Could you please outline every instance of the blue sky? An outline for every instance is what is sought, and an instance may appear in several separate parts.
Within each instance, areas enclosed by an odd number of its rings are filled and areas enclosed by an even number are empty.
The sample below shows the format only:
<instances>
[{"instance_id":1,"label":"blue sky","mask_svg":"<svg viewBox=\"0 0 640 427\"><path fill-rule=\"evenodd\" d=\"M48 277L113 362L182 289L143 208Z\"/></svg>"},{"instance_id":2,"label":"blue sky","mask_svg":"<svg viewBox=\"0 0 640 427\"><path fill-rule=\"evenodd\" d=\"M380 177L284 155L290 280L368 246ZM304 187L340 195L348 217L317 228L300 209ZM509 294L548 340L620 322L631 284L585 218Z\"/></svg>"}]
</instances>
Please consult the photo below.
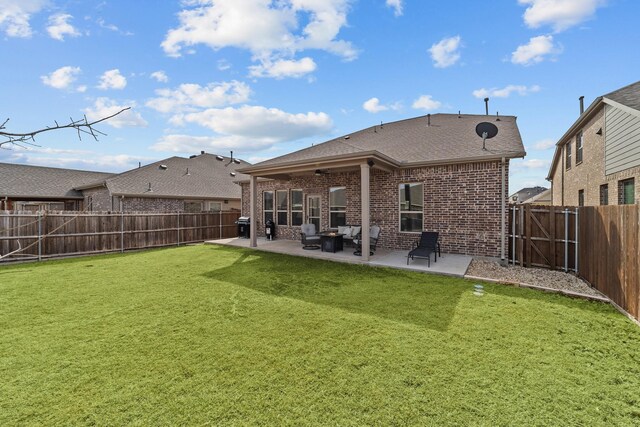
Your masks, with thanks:
<instances>
[{"instance_id":1,"label":"blue sky","mask_svg":"<svg viewBox=\"0 0 640 427\"><path fill-rule=\"evenodd\" d=\"M0 41L4 58L0 73L2 85L1 119L10 118L6 130L20 133L85 115L90 119L105 116L127 105L133 110L98 127L107 134L97 142L85 137L81 142L72 131L56 131L37 137L38 147L0 149L0 161L116 172L174 155L188 156L204 150L257 162L372 125L432 113L484 113L483 97L490 97L490 112L517 116L528 157L511 162L510 193L524 186L544 185L555 143L579 115L578 97L584 94L587 106L596 97L640 79L640 32L637 26L640 4L637 0L502 0L498 1L358 0L266 0L112 1L0 0Z\"/></svg>"}]
</instances>

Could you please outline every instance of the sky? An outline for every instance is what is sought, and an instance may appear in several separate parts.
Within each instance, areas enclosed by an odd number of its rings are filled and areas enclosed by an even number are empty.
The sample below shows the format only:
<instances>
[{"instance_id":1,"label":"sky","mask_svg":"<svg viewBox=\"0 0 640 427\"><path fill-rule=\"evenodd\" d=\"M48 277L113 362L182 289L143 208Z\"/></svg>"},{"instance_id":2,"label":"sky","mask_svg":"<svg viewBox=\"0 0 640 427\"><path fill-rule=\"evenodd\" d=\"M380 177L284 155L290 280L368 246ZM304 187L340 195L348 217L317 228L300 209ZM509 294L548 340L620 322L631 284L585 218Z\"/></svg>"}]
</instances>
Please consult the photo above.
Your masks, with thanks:
<instances>
[{"instance_id":1,"label":"sky","mask_svg":"<svg viewBox=\"0 0 640 427\"><path fill-rule=\"evenodd\" d=\"M485 114L484 97L489 97L490 114L515 115L528 156L511 161L509 193L530 186L549 186L545 180L557 141L579 116L579 96L585 95L585 108L599 96L640 80L640 31L637 26L640 4L638 0L498 0L494 1L368 0L110 0L0 0L0 44L4 63L0 70L0 124L8 117L5 131L26 132L84 117L92 121L128 107L132 109L96 127L106 134L97 141L70 130L41 133L36 139L37 146L2 146L0 162L117 172L176 155L185 157L203 151L259 162L377 124L437 113Z\"/></svg>"}]
</instances>

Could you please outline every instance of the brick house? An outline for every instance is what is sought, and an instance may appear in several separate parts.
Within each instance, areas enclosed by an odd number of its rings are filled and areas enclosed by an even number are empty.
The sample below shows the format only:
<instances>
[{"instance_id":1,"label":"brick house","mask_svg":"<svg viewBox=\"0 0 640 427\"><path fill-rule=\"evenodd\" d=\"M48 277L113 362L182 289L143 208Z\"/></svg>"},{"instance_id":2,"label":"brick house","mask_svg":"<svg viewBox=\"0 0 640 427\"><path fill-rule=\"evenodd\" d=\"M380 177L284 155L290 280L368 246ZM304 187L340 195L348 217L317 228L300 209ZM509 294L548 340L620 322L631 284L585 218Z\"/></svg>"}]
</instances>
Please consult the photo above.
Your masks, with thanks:
<instances>
[{"instance_id":1,"label":"brick house","mask_svg":"<svg viewBox=\"0 0 640 427\"><path fill-rule=\"evenodd\" d=\"M84 198L81 192L73 188L77 186L109 178L114 174L108 173L27 165L4 163L0 163L0 210L84 210Z\"/></svg>"},{"instance_id":2,"label":"brick house","mask_svg":"<svg viewBox=\"0 0 640 427\"><path fill-rule=\"evenodd\" d=\"M320 230L334 229L344 224L361 225L363 236L363 258L368 258L369 224L382 227L378 246L395 249L409 249L422 230L440 231L442 248L444 252L496 257L500 255L501 237L501 213L507 202L506 192L509 159L525 155L515 116L491 117L479 115L434 114L372 127L238 170L250 176L250 180L242 182L242 213L251 217L251 246L257 246L257 235L263 236L265 219L274 219L277 224L277 237L295 240L300 238L300 225L304 222L314 222ZM486 141L486 149L475 131L476 125L489 120L499 128L498 136Z\"/></svg>"},{"instance_id":3,"label":"brick house","mask_svg":"<svg viewBox=\"0 0 640 427\"><path fill-rule=\"evenodd\" d=\"M614 204L631 204L640 202L640 82L637 82L595 99L584 112L581 99L581 113L579 117L557 143L552 163L547 178L551 183L553 205L588 206Z\"/></svg>"},{"instance_id":4,"label":"brick house","mask_svg":"<svg viewBox=\"0 0 640 427\"><path fill-rule=\"evenodd\" d=\"M235 170L251 165L241 160L202 152L187 158L176 156L76 187L83 195L85 205L94 211L126 211L165 212L188 211L186 212L240 210L241 191L233 181L247 177Z\"/></svg>"}]
</instances>

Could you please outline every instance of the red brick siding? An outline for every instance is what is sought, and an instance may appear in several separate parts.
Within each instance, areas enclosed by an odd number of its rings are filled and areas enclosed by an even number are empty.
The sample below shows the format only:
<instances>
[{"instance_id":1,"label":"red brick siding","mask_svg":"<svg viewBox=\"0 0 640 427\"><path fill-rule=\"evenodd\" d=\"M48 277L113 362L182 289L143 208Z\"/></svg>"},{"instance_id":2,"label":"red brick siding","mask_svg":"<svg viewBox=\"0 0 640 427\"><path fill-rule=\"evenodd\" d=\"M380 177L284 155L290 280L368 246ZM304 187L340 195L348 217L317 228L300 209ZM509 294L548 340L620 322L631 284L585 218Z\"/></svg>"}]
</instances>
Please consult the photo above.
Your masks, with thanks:
<instances>
[{"instance_id":1,"label":"red brick siding","mask_svg":"<svg viewBox=\"0 0 640 427\"><path fill-rule=\"evenodd\" d=\"M500 208L501 174L500 162L485 162L436 166L401 170L390 173L375 169L371 173L371 223L381 226L379 246L394 249L409 249L418 237L419 233L400 233L399 228L399 187L401 183L424 182L424 230L440 231L442 248L444 252L496 257L500 254ZM286 189L302 189L305 196L305 218L306 214L306 196L310 194L320 194L322 202L322 229L329 228L328 196L330 187L345 186L347 191L347 224L360 224L361 218L360 195L360 172L297 177L289 181L264 181L258 183L258 229L260 237L265 234L262 216L262 192ZM277 226L278 238L299 239L299 227ZM242 183L242 215L249 215L249 183ZM508 178L508 166L506 172Z\"/></svg>"}]
</instances>

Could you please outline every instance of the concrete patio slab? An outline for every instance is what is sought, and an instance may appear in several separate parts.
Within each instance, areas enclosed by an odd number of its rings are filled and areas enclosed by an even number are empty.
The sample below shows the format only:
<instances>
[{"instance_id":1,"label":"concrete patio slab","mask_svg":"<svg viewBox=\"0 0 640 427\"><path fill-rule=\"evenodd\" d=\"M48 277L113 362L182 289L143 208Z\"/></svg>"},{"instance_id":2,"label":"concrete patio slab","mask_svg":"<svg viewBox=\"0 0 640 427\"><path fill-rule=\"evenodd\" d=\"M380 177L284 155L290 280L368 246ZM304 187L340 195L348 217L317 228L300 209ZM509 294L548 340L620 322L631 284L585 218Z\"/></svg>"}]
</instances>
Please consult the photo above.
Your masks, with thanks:
<instances>
[{"instance_id":1,"label":"concrete patio slab","mask_svg":"<svg viewBox=\"0 0 640 427\"><path fill-rule=\"evenodd\" d=\"M368 262L362 261L360 257L353 255L354 249L346 246L344 251L333 253L316 250L303 250L300 241L284 240L277 239L272 241L259 237L256 250L334 261L375 266L382 266L406 270L463 277L472 259L472 256L453 254L443 254L435 263L432 257L430 268L426 259L416 259L407 265L407 251L401 251L379 248ZM241 238L215 240L204 242L207 244L211 244L249 248L250 240Z\"/></svg>"}]
</instances>

